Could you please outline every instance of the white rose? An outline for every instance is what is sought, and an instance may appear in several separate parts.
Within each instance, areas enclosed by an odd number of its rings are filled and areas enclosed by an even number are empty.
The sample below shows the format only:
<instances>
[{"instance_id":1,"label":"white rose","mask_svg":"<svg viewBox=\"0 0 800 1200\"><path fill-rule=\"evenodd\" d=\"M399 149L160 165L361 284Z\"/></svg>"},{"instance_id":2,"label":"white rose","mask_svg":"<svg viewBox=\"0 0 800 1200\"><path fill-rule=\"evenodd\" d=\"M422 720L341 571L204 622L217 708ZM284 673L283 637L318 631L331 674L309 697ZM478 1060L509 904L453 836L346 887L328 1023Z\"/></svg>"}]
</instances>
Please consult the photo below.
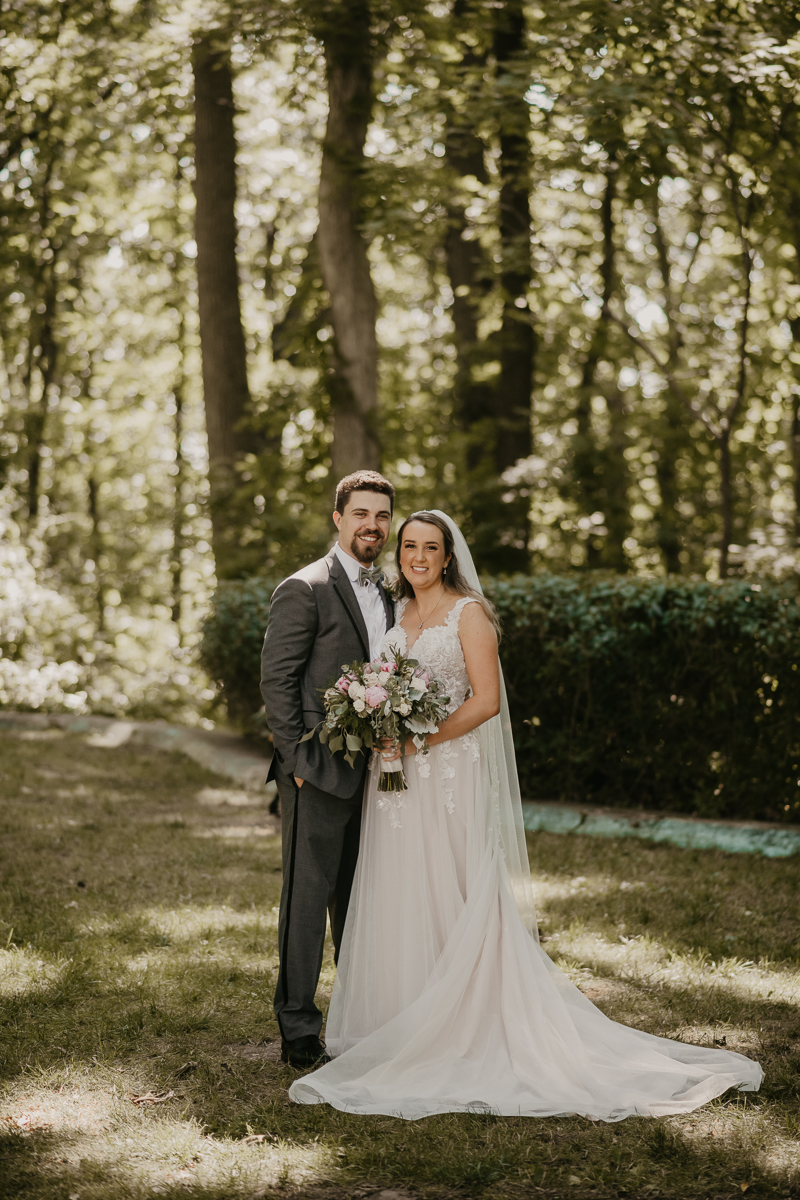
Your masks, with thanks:
<instances>
[{"instance_id":1,"label":"white rose","mask_svg":"<svg viewBox=\"0 0 800 1200\"><path fill-rule=\"evenodd\" d=\"M427 691L427 685L424 679L416 675L411 679L411 687L424 693Z\"/></svg>"},{"instance_id":2,"label":"white rose","mask_svg":"<svg viewBox=\"0 0 800 1200\"><path fill-rule=\"evenodd\" d=\"M348 696L355 701L364 699L365 693L365 688L360 682L353 682L350 686Z\"/></svg>"},{"instance_id":3,"label":"white rose","mask_svg":"<svg viewBox=\"0 0 800 1200\"><path fill-rule=\"evenodd\" d=\"M379 684L381 681L381 675L375 672L370 672L365 675L364 679L366 686L373 686Z\"/></svg>"},{"instance_id":4,"label":"white rose","mask_svg":"<svg viewBox=\"0 0 800 1200\"><path fill-rule=\"evenodd\" d=\"M357 713L363 713L366 709L366 705L365 701L357 698L354 702L354 707Z\"/></svg>"},{"instance_id":5,"label":"white rose","mask_svg":"<svg viewBox=\"0 0 800 1200\"><path fill-rule=\"evenodd\" d=\"M403 716L408 715L411 711L411 706L407 702L403 702L399 707L399 711Z\"/></svg>"}]
</instances>

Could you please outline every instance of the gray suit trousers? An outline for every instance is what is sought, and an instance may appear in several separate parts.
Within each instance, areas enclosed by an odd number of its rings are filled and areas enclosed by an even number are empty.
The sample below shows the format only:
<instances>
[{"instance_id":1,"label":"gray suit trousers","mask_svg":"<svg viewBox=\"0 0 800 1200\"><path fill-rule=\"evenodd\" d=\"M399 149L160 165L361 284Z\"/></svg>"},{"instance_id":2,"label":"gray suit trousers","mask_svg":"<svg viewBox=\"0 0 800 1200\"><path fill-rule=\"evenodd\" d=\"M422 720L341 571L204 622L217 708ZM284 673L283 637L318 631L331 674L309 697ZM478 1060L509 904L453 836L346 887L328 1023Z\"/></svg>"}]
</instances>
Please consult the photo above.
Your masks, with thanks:
<instances>
[{"instance_id":1,"label":"gray suit trousers","mask_svg":"<svg viewBox=\"0 0 800 1200\"><path fill-rule=\"evenodd\" d=\"M279 923L280 964L274 1007L283 1040L291 1040L308 1035L319 1035L322 1025L322 1013L314 1001L323 955L327 913L329 914L336 961L338 957L359 849L363 785L358 787L354 796L346 799L323 792L307 781L298 789L292 777L278 770L276 780L281 801L283 873Z\"/></svg>"}]
</instances>

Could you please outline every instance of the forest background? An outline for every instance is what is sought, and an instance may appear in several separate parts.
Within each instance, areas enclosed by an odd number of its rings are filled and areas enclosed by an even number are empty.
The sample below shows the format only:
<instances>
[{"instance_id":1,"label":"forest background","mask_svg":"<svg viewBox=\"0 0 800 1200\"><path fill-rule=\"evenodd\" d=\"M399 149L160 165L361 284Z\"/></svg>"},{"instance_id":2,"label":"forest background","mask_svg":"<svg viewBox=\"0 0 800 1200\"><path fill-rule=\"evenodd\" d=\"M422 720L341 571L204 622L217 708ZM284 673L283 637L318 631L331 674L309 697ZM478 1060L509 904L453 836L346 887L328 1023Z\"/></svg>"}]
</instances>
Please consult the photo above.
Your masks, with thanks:
<instances>
[{"instance_id":1,"label":"forest background","mask_svg":"<svg viewBox=\"0 0 800 1200\"><path fill-rule=\"evenodd\" d=\"M436 504L462 521L484 573L607 571L714 581L729 576L794 578L800 565L800 210L798 5L757 0L572 0L542 5L515 0L248 0L234 4L3 0L0 42L0 526L0 705L208 719L216 694L197 662L198 635L217 580L283 576L327 548L332 481L353 467L378 466L397 483L399 512Z\"/></svg>"}]
</instances>

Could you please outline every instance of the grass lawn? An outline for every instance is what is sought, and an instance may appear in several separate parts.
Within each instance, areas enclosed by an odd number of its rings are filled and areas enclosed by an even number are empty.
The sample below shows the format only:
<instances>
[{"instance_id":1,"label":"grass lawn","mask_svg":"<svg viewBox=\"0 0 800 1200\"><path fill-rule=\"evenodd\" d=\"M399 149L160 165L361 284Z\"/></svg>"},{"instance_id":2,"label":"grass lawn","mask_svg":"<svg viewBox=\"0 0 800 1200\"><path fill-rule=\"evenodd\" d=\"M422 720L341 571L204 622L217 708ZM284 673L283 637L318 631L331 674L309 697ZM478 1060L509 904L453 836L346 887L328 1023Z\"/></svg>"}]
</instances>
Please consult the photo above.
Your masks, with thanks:
<instances>
[{"instance_id":1,"label":"grass lawn","mask_svg":"<svg viewBox=\"0 0 800 1200\"><path fill-rule=\"evenodd\" d=\"M181 756L132 748L108 749L56 732L0 735L0 1012L0 1198L120 1200L158 1196L236 1200L259 1196L364 1197L387 1188L421 1197L800 1197L800 858L773 860L568 836L532 835L530 846L547 950L608 1015L652 1032L693 1042L725 1044L757 1057L767 1070L763 1091L747 1097L734 1093L690 1116L597 1125L578 1118L537 1120L458 1114L413 1123L290 1104L285 1090L297 1073L281 1065L271 1001L275 974L281 844L261 796L241 792ZM327 957L320 988L327 996L334 973Z\"/></svg>"}]
</instances>

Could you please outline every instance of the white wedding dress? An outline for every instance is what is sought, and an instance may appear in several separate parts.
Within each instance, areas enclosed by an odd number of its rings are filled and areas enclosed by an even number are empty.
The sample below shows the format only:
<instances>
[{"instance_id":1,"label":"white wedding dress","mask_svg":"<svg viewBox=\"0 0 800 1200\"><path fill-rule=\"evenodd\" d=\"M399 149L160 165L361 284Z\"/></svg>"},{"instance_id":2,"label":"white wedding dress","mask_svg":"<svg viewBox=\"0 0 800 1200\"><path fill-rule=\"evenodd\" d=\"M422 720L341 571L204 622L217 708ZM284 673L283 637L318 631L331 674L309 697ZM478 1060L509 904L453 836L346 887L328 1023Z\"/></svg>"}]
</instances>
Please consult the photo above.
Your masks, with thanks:
<instances>
[{"instance_id":1,"label":"white wedding dress","mask_svg":"<svg viewBox=\"0 0 800 1200\"><path fill-rule=\"evenodd\" d=\"M437 1113L463 1111L532 1116L579 1114L594 1120L617 1121L634 1114L653 1116L689 1112L732 1087L756 1091L764 1074L757 1063L737 1053L679 1043L644 1033L609 1020L565 977L534 940L520 917L482 781L480 740L476 731L404 760L408 791L380 795L375 758L367 782L360 851L325 1037L334 1060L292 1084L290 1098L299 1103L326 1103L348 1112L385 1114L415 1119ZM412 655L445 684L452 712L469 695L469 681L458 633L459 617L469 599L460 599L443 624L426 629L410 649L400 621L404 604L397 605L397 624L386 634L384 649Z\"/></svg>"}]
</instances>

